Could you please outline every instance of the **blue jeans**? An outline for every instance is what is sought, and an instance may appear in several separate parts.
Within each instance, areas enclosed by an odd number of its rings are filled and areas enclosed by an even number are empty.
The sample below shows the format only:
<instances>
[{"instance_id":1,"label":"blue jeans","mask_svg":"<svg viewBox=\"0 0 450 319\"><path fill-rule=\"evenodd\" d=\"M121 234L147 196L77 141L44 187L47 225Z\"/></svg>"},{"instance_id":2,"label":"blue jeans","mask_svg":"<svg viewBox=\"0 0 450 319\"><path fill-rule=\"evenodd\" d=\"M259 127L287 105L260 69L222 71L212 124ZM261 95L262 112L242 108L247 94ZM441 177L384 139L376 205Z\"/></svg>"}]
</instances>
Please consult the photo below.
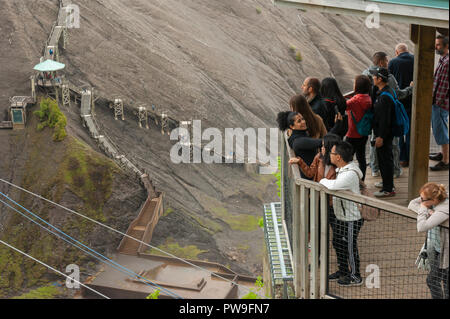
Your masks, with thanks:
<instances>
[{"instance_id":1,"label":"blue jeans","mask_svg":"<svg viewBox=\"0 0 450 319\"><path fill-rule=\"evenodd\" d=\"M444 145L449 144L448 124L448 120L449 112L436 105L432 105L432 126L433 134L438 145Z\"/></svg>"}]
</instances>

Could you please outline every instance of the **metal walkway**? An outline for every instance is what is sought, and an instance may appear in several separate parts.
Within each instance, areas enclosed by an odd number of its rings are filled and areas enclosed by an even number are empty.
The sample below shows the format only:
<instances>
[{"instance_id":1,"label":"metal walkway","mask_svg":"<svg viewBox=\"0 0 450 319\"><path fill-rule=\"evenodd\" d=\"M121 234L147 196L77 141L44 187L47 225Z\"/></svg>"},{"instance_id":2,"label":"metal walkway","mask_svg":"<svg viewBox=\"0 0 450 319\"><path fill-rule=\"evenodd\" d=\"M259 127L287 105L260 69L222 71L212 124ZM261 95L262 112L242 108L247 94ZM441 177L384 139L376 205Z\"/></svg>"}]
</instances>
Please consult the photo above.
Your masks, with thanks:
<instances>
[{"instance_id":1,"label":"metal walkway","mask_svg":"<svg viewBox=\"0 0 450 319\"><path fill-rule=\"evenodd\" d=\"M293 270L291 258L290 247L282 223L281 202L274 202L269 204L264 204L264 232L266 245L269 258L270 268L272 280L272 287L279 285L283 285L284 297L287 298L287 281L293 281Z\"/></svg>"}]
</instances>

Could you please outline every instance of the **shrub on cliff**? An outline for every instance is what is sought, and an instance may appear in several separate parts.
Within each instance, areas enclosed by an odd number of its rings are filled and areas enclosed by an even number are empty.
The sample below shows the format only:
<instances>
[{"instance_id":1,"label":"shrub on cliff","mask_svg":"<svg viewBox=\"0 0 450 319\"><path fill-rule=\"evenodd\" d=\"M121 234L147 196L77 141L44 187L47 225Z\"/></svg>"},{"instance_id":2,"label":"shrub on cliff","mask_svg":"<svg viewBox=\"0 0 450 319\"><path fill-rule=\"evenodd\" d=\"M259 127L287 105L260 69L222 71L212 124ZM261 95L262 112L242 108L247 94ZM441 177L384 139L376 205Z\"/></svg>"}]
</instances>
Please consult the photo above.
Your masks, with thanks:
<instances>
[{"instance_id":1,"label":"shrub on cliff","mask_svg":"<svg viewBox=\"0 0 450 319\"><path fill-rule=\"evenodd\" d=\"M38 130L42 130L46 127L54 128L53 140L57 142L58 141L62 141L67 135L65 128L67 123L67 120L64 114L60 110L56 101L50 98L42 99L40 103L40 109L34 112L35 115L39 117L40 122L37 127Z\"/></svg>"}]
</instances>

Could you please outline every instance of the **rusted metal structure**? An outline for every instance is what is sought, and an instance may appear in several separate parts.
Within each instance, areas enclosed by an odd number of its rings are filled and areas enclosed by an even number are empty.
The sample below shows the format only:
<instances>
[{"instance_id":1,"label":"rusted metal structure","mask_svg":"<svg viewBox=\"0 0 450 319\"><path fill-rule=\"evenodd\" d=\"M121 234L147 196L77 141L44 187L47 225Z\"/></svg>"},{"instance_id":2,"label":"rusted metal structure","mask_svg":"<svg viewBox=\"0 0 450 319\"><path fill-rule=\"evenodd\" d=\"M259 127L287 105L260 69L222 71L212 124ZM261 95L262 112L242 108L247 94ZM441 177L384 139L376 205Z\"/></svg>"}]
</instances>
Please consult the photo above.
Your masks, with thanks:
<instances>
[{"instance_id":1,"label":"rusted metal structure","mask_svg":"<svg viewBox=\"0 0 450 319\"><path fill-rule=\"evenodd\" d=\"M254 288L256 278L240 275L217 263L192 260L187 261L199 267L188 265L182 260L170 257L166 257L140 253L136 256L117 254L112 258L115 262L131 270L140 276L146 278L151 282L169 290L184 299L238 299L248 293L250 288ZM106 295L111 298L130 299L144 299L156 289L146 284L142 280L134 279L123 273L115 271L112 267L106 266L85 282L87 286ZM85 298L99 298L96 294L83 287L81 295ZM174 298L161 290L160 299Z\"/></svg>"},{"instance_id":2,"label":"rusted metal structure","mask_svg":"<svg viewBox=\"0 0 450 319\"><path fill-rule=\"evenodd\" d=\"M117 249L121 254L136 255L144 252L149 248L141 242L149 244L152 238L153 232L164 210L163 205L163 193L158 193L157 197L153 198L149 195L135 220L130 224L126 233L127 235L136 239L136 241L128 237L124 236L120 244Z\"/></svg>"}]
</instances>

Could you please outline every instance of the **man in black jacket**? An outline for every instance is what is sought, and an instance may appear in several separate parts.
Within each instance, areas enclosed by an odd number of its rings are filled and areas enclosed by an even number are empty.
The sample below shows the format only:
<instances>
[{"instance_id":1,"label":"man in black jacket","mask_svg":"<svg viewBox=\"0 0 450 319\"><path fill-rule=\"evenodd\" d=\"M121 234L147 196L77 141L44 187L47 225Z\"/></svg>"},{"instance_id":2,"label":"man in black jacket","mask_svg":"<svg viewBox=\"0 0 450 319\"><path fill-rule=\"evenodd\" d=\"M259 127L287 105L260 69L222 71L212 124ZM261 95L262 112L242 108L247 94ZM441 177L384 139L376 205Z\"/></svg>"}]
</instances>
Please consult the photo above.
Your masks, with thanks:
<instances>
[{"instance_id":1,"label":"man in black jacket","mask_svg":"<svg viewBox=\"0 0 450 319\"><path fill-rule=\"evenodd\" d=\"M404 89L408 87L413 80L414 62L414 56L408 52L408 47L405 43L401 43L396 46L395 51L396 57L389 61L388 68L391 74L393 74L397 81L400 89ZM409 164L410 140L410 132L408 132L404 139L400 137L400 163L403 167L407 167ZM412 94L402 100L404 106L410 120L411 120L412 100Z\"/></svg>"},{"instance_id":2,"label":"man in black jacket","mask_svg":"<svg viewBox=\"0 0 450 319\"><path fill-rule=\"evenodd\" d=\"M394 175L393 154L392 150L393 130L392 130L395 119L395 105L393 99L386 95L382 95L383 92L389 92L393 97L393 92L388 85L389 71L385 68L379 67L373 74L374 85L378 87L379 91L374 106L373 131L374 131L376 152L378 159L382 182L374 185L381 188L381 190L374 193L375 197L389 197L395 195L393 179Z\"/></svg>"},{"instance_id":3,"label":"man in black jacket","mask_svg":"<svg viewBox=\"0 0 450 319\"><path fill-rule=\"evenodd\" d=\"M304 80L302 87L303 94L307 100L311 107L314 113L318 114L322 119L325 125L327 125L327 109L325 104L320 94L320 90L321 84L319 79L309 77ZM331 128L326 127L328 131Z\"/></svg>"}]
</instances>

